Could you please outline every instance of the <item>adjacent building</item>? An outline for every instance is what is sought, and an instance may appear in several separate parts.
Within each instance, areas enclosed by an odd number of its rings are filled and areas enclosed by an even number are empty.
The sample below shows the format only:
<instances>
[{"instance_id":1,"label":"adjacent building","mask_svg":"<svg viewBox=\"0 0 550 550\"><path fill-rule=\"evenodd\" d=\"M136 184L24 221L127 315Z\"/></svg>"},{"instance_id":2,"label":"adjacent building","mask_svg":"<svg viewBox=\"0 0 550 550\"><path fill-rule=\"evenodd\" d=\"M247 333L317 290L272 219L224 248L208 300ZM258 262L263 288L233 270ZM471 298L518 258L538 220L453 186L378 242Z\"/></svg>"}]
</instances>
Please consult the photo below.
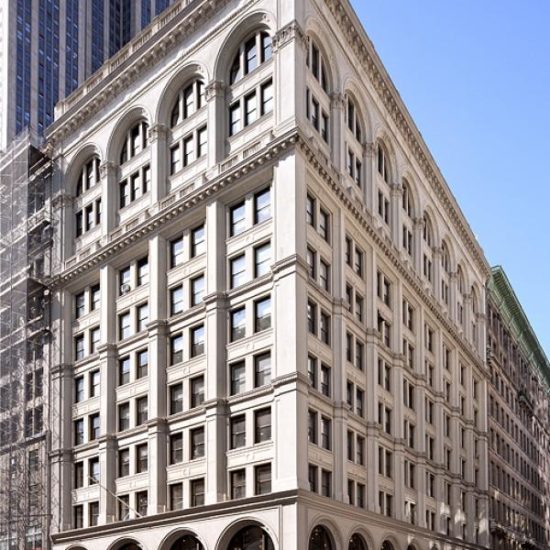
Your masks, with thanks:
<instances>
[{"instance_id":1,"label":"adjacent building","mask_svg":"<svg viewBox=\"0 0 550 550\"><path fill-rule=\"evenodd\" d=\"M491 272L483 253L348 1L200 0L177 2L60 105L47 137L55 167L55 242L60 259L52 283L52 407L59 415L52 427L51 472L53 549L170 549L433 549L490 547L489 531L485 282Z\"/></svg>"},{"instance_id":2,"label":"adjacent building","mask_svg":"<svg viewBox=\"0 0 550 550\"><path fill-rule=\"evenodd\" d=\"M539 342L504 271L499 267L493 269L488 287L487 328L488 360L490 372L489 397L489 487L492 549L548 548L550 542L549 519L550 513L548 499L550 484L550 474L548 456L550 437L549 431L550 421L549 399L550 387L550 363Z\"/></svg>"},{"instance_id":3,"label":"adjacent building","mask_svg":"<svg viewBox=\"0 0 550 550\"><path fill-rule=\"evenodd\" d=\"M5 150L16 135L28 128L40 136L53 121L55 103L72 92L104 63L108 58L116 53L137 33L147 26L153 18L169 6L171 0L2 0L0 7L0 149Z\"/></svg>"}]
</instances>

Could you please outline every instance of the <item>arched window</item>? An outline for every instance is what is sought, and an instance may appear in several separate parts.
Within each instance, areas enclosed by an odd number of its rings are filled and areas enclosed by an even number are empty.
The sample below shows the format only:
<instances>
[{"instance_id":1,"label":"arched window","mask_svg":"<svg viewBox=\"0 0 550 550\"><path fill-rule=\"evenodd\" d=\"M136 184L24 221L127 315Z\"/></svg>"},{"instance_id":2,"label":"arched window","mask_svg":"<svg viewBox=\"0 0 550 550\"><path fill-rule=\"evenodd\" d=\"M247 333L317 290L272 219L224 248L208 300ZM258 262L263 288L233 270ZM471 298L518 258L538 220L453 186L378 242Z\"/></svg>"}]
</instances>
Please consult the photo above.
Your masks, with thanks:
<instances>
[{"instance_id":1,"label":"arched window","mask_svg":"<svg viewBox=\"0 0 550 550\"><path fill-rule=\"evenodd\" d=\"M451 269L450 260L450 256L448 247L447 243L443 241L441 249L441 265L442 269L441 280L441 299L448 307L450 298L449 293L449 286Z\"/></svg>"},{"instance_id":2,"label":"arched window","mask_svg":"<svg viewBox=\"0 0 550 550\"><path fill-rule=\"evenodd\" d=\"M346 116L346 139L347 161L347 170L349 175L358 186L362 188L363 176L363 163L362 159L363 153L362 141L363 131L358 108L352 98L348 97L347 101Z\"/></svg>"},{"instance_id":3,"label":"arched window","mask_svg":"<svg viewBox=\"0 0 550 550\"><path fill-rule=\"evenodd\" d=\"M88 194L87 192L98 184L100 180L99 167L100 162L98 157L94 156L84 164L80 172L75 188L76 199L75 204L75 235L77 238L101 224L101 197L98 193Z\"/></svg>"},{"instance_id":4,"label":"arched window","mask_svg":"<svg viewBox=\"0 0 550 550\"><path fill-rule=\"evenodd\" d=\"M306 116L314 128L320 135L325 143L329 144L329 131L330 111L329 82L328 65L318 45L313 38L309 37L308 50L306 64L308 68L306 80Z\"/></svg>"},{"instance_id":5,"label":"arched window","mask_svg":"<svg viewBox=\"0 0 550 550\"><path fill-rule=\"evenodd\" d=\"M120 164L122 165L145 149L148 144L148 125L144 120L134 125L130 129L126 134L120 153Z\"/></svg>"},{"instance_id":6,"label":"arched window","mask_svg":"<svg viewBox=\"0 0 550 550\"><path fill-rule=\"evenodd\" d=\"M184 86L180 91L171 112L169 143L169 175L173 176L199 159L207 157L207 113L205 108L206 104L204 93L204 83L199 79L195 79Z\"/></svg>"},{"instance_id":7,"label":"arched window","mask_svg":"<svg viewBox=\"0 0 550 550\"><path fill-rule=\"evenodd\" d=\"M472 286L471 293L471 336L472 342L476 347L478 343L478 328L477 317L479 312L478 295L476 291L475 287Z\"/></svg>"},{"instance_id":8,"label":"arched window","mask_svg":"<svg viewBox=\"0 0 550 550\"><path fill-rule=\"evenodd\" d=\"M433 249L432 249L434 240L433 235L433 229L431 221L428 215L425 213L423 221L423 275L429 282L433 284Z\"/></svg>"},{"instance_id":9,"label":"arched window","mask_svg":"<svg viewBox=\"0 0 550 550\"><path fill-rule=\"evenodd\" d=\"M368 550L367 545L364 540L363 537L357 534L354 534L351 538L348 545L348 550Z\"/></svg>"},{"instance_id":10,"label":"arched window","mask_svg":"<svg viewBox=\"0 0 550 550\"><path fill-rule=\"evenodd\" d=\"M143 163L139 166L135 166L133 162L129 167L124 165L130 160L146 149L148 146L148 124L144 121L140 121L131 127L125 136L120 155L121 173L121 179L119 183L119 207L124 208L147 193L150 189L151 170L148 157L143 159Z\"/></svg>"},{"instance_id":11,"label":"arched window","mask_svg":"<svg viewBox=\"0 0 550 550\"><path fill-rule=\"evenodd\" d=\"M268 534L263 529L258 526L250 526L242 529L232 538L226 550L274 550L274 546L272 541Z\"/></svg>"},{"instance_id":12,"label":"arched window","mask_svg":"<svg viewBox=\"0 0 550 550\"><path fill-rule=\"evenodd\" d=\"M244 89L233 86L257 68L272 59L272 38L266 31L258 31L241 44L232 64L229 78L232 88L229 109L229 135L233 136L262 117L273 111L273 78L271 73L266 78L263 72Z\"/></svg>"},{"instance_id":13,"label":"arched window","mask_svg":"<svg viewBox=\"0 0 550 550\"><path fill-rule=\"evenodd\" d=\"M126 543L121 547L117 550L142 550L142 548L138 545L135 543Z\"/></svg>"},{"instance_id":14,"label":"arched window","mask_svg":"<svg viewBox=\"0 0 550 550\"><path fill-rule=\"evenodd\" d=\"M403 214L402 235L402 244L403 248L411 258L413 254L414 231L413 208L413 203L410 186L406 179L402 181L402 208L404 215Z\"/></svg>"},{"instance_id":15,"label":"arched window","mask_svg":"<svg viewBox=\"0 0 550 550\"><path fill-rule=\"evenodd\" d=\"M204 550L204 548L200 541L193 535L188 534L180 537L170 546L170 550Z\"/></svg>"},{"instance_id":16,"label":"arched window","mask_svg":"<svg viewBox=\"0 0 550 550\"><path fill-rule=\"evenodd\" d=\"M381 550L394 550L394 546L393 545L390 541L386 540L387 541L384 541L381 547Z\"/></svg>"},{"instance_id":17,"label":"arched window","mask_svg":"<svg viewBox=\"0 0 550 550\"><path fill-rule=\"evenodd\" d=\"M333 546L332 539L329 533L325 527L319 525L314 528L310 536L308 550L333 550Z\"/></svg>"}]
</instances>

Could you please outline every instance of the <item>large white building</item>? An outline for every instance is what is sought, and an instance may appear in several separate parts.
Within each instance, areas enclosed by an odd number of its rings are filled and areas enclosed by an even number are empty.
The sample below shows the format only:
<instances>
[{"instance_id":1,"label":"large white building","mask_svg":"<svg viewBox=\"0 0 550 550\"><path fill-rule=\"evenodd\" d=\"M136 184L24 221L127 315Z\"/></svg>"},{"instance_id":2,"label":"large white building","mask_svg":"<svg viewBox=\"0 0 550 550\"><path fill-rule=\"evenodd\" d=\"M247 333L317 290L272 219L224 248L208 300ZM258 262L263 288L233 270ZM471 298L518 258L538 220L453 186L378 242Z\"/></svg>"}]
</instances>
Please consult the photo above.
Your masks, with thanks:
<instances>
[{"instance_id":1,"label":"large white building","mask_svg":"<svg viewBox=\"0 0 550 550\"><path fill-rule=\"evenodd\" d=\"M489 547L484 284L490 272L481 249L382 64L347 0L179 0L60 105L48 138L57 175L55 240L61 260L52 289L53 351L51 377L53 546L54 550L303 549L441 550Z\"/></svg>"}]
</instances>

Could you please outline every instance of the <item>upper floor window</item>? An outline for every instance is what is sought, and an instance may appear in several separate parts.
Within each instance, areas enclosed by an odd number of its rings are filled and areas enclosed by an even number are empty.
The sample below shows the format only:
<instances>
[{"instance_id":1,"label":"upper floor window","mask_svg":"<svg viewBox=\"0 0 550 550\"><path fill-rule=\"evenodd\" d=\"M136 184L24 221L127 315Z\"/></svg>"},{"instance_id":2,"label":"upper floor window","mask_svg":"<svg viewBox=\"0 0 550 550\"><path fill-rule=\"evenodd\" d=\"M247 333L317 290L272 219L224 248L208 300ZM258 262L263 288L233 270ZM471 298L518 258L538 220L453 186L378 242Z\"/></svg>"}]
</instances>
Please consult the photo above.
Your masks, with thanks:
<instances>
[{"instance_id":1,"label":"upper floor window","mask_svg":"<svg viewBox=\"0 0 550 550\"><path fill-rule=\"evenodd\" d=\"M428 216L424 215L423 234L423 238L425 242L428 247L432 247L434 242L433 239L433 230L431 222Z\"/></svg>"},{"instance_id":2,"label":"upper floor window","mask_svg":"<svg viewBox=\"0 0 550 550\"><path fill-rule=\"evenodd\" d=\"M402 207L408 218L413 218L413 203L410 186L406 180L403 180L402 189Z\"/></svg>"},{"instance_id":3,"label":"upper floor window","mask_svg":"<svg viewBox=\"0 0 550 550\"><path fill-rule=\"evenodd\" d=\"M314 40L310 39L309 41L307 57L306 63L315 79L320 83L322 88L327 94L329 93L328 84L328 68L323 55Z\"/></svg>"},{"instance_id":4,"label":"upper floor window","mask_svg":"<svg viewBox=\"0 0 550 550\"><path fill-rule=\"evenodd\" d=\"M205 90L203 82L197 79L187 85L180 90L179 94L171 113L171 128L175 127L198 111L206 105L205 96Z\"/></svg>"},{"instance_id":5,"label":"upper floor window","mask_svg":"<svg viewBox=\"0 0 550 550\"><path fill-rule=\"evenodd\" d=\"M348 98L347 105L347 126L349 130L354 136L357 141L361 143L363 134L358 110L356 106L354 101L350 98Z\"/></svg>"},{"instance_id":6,"label":"upper floor window","mask_svg":"<svg viewBox=\"0 0 550 550\"><path fill-rule=\"evenodd\" d=\"M385 149L382 144L378 144L377 155L377 168L378 172L385 182L389 184L390 182L390 171L389 158L387 153Z\"/></svg>"},{"instance_id":7,"label":"upper floor window","mask_svg":"<svg viewBox=\"0 0 550 550\"><path fill-rule=\"evenodd\" d=\"M255 70L258 66L272 58L272 39L266 31L257 32L257 33L241 44L232 64L230 72L230 84L233 85L245 76Z\"/></svg>"},{"instance_id":8,"label":"upper floor window","mask_svg":"<svg viewBox=\"0 0 550 550\"><path fill-rule=\"evenodd\" d=\"M451 268L450 265L450 256L448 247L445 241L442 243L441 252L441 265L445 273L449 276Z\"/></svg>"},{"instance_id":9,"label":"upper floor window","mask_svg":"<svg viewBox=\"0 0 550 550\"><path fill-rule=\"evenodd\" d=\"M120 155L120 164L122 165L145 149L148 145L148 125L145 121L141 121L131 127L126 134Z\"/></svg>"},{"instance_id":10,"label":"upper floor window","mask_svg":"<svg viewBox=\"0 0 550 550\"><path fill-rule=\"evenodd\" d=\"M100 172L99 168L100 164L99 158L96 156L83 165L76 186L76 196L78 197L100 182Z\"/></svg>"}]
</instances>

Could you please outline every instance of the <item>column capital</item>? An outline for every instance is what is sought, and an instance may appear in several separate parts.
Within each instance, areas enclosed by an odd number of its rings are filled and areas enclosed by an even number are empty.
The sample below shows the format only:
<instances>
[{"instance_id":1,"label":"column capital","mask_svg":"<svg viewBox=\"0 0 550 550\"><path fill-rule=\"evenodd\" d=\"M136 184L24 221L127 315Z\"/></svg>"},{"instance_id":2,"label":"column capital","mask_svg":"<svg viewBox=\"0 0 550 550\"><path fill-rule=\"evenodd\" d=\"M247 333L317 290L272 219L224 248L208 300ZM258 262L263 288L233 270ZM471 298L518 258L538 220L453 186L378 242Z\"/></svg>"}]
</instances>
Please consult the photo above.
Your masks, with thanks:
<instances>
[{"instance_id":1,"label":"column capital","mask_svg":"<svg viewBox=\"0 0 550 550\"><path fill-rule=\"evenodd\" d=\"M205 89L205 97L206 101L210 101L223 94L224 94L227 87L223 81L215 80L208 83Z\"/></svg>"},{"instance_id":2,"label":"column capital","mask_svg":"<svg viewBox=\"0 0 550 550\"><path fill-rule=\"evenodd\" d=\"M376 153L376 142L366 142L363 147L363 154L369 157L374 157Z\"/></svg>"},{"instance_id":3,"label":"column capital","mask_svg":"<svg viewBox=\"0 0 550 550\"><path fill-rule=\"evenodd\" d=\"M55 209L61 209L65 207L71 207L74 203L74 197L66 193L59 193L52 199L52 207Z\"/></svg>"},{"instance_id":4,"label":"column capital","mask_svg":"<svg viewBox=\"0 0 550 550\"><path fill-rule=\"evenodd\" d=\"M392 196L400 196L402 195L403 187L400 182L398 182L390 184L390 188Z\"/></svg>"},{"instance_id":5,"label":"column capital","mask_svg":"<svg viewBox=\"0 0 550 550\"><path fill-rule=\"evenodd\" d=\"M330 96L332 108L344 110L345 106L345 95L339 92L333 92Z\"/></svg>"},{"instance_id":6,"label":"column capital","mask_svg":"<svg viewBox=\"0 0 550 550\"><path fill-rule=\"evenodd\" d=\"M74 372L74 365L71 363L61 363L52 366L51 371L50 371L53 378L72 377Z\"/></svg>"},{"instance_id":7,"label":"column capital","mask_svg":"<svg viewBox=\"0 0 550 550\"><path fill-rule=\"evenodd\" d=\"M275 53L282 47L288 43L297 40L303 47L307 47L307 36L297 21L293 20L278 31L273 38L273 49Z\"/></svg>"},{"instance_id":8,"label":"column capital","mask_svg":"<svg viewBox=\"0 0 550 550\"><path fill-rule=\"evenodd\" d=\"M164 139L167 137L169 129L166 125L161 123L157 123L148 130L148 136L150 143L154 143L160 139Z\"/></svg>"},{"instance_id":9,"label":"column capital","mask_svg":"<svg viewBox=\"0 0 550 550\"><path fill-rule=\"evenodd\" d=\"M117 173L118 169L118 165L111 161L106 161L100 165L100 177L103 179L108 177L111 175L115 176Z\"/></svg>"}]
</instances>

